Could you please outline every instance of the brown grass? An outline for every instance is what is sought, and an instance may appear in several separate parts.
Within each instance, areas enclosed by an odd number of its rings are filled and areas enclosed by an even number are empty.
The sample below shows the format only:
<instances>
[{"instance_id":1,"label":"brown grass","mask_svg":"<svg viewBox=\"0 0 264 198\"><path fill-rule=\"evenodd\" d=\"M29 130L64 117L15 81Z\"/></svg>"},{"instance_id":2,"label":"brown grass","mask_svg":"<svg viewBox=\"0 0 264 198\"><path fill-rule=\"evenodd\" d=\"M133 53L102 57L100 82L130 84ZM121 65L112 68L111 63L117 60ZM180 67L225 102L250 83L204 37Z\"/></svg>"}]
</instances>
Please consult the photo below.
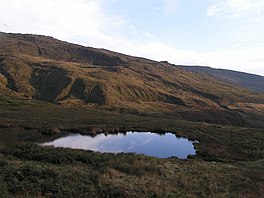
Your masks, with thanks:
<instances>
[{"instance_id":1,"label":"brown grass","mask_svg":"<svg viewBox=\"0 0 264 198\"><path fill-rule=\"evenodd\" d=\"M88 48L64 42L48 37L31 35L1 34L0 41L1 46L0 53L0 89L2 95L11 95L37 99L67 106L80 106L91 109L98 108L113 111L139 113L167 113L182 119L200 121L226 123L238 125L252 125L263 126L263 113L264 95L260 93L254 93L233 85L226 84L211 77L188 71L165 62L158 62L140 58L132 57L100 49ZM250 109L241 107L249 103L253 104ZM238 108L227 108L235 105ZM250 116L242 115L249 112Z\"/></svg>"}]
</instances>

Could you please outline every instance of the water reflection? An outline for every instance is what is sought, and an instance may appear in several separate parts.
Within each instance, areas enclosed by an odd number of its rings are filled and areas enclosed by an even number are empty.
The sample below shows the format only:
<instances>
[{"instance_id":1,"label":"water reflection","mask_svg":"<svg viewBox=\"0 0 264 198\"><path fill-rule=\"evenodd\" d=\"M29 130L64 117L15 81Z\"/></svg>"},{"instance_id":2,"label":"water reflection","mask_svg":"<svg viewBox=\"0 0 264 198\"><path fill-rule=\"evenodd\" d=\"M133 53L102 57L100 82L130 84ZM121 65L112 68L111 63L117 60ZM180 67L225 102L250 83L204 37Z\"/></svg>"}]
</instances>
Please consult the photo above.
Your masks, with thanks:
<instances>
[{"instance_id":1,"label":"water reflection","mask_svg":"<svg viewBox=\"0 0 264 198\"><path fill-rule=\"evenodd\" d=\"M154 133L146 132L137 133L131 132L127 132L126 134L108 135L100 134L94 137L77 134L70 135L66 137L62 137L51 142L44 143L43 145L50 146L78 149L90 150L102 152L109 152L113 153L126 152L138 153L161 158L165 158L173 156L180 158L187 158L188 155L195 155L195 150L192 142L185 138L177 138L174 134L168 133L163 135L159 135Z\"/></svg>"}]
</instances>

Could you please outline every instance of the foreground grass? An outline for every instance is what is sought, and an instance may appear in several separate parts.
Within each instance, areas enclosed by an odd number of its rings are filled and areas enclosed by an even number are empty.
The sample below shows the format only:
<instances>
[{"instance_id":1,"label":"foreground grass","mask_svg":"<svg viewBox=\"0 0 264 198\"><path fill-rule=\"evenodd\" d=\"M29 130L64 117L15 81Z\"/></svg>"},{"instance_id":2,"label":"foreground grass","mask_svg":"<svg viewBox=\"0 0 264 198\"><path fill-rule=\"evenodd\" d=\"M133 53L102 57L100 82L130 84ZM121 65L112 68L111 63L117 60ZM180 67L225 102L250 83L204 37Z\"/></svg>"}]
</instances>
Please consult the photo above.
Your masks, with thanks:
<instances>
[{"instance_id":1,"label":"foreground grass","mask_svg":"<svg viewBox=\"0 0 264 198\"><path fill-rule=\"evenodd\" d=\"M2 150L2 154L0 164L1 168L0 173L2 181L0 184L5 187L1 190L6 194L13 196L44 197L145 197L253 197L261 197L263 194L264 174L263 169L263 161L256 161L252 163L239 164L235 165L226 163L215 163L199 160L180 160L175 158L167 159L159 159L140 155L128 154L104 154L66 149L43 148L33 144L27 144ZM254 168L260 166L261 168Z\"/></svg>"},{"instance_id":2,"label":"foreground grass","mask_svg":"<svg viewBox=\"0 0 264 198\"><path fill-rule=\"evenodd\" d=\"M0 129L0 192L2 197L262 197L264 184L264 129L245 128L181 121L170 117L151 115L134 115L84 109L80 107L70 108L45 103L23 100L16 100L8 98L0 98L0 124L4 125L9 124L22 127L14 128ZM122 130L154 131L159 132L170 131L179 136L183 136L193 140L198 140L199 144L195 145L197 152L197 156L192 156L187 160L180 160L175 158L161 159L131 154L103 154L86 151L40 147L34 143L52 140L64 134L62 133L50 136L41 134L43 127L56 127L60 129L75 132L95 133L102 132L115 132ZM35 130L25 130L23 127L31 127Z\"/></svg>"}]
</instances>

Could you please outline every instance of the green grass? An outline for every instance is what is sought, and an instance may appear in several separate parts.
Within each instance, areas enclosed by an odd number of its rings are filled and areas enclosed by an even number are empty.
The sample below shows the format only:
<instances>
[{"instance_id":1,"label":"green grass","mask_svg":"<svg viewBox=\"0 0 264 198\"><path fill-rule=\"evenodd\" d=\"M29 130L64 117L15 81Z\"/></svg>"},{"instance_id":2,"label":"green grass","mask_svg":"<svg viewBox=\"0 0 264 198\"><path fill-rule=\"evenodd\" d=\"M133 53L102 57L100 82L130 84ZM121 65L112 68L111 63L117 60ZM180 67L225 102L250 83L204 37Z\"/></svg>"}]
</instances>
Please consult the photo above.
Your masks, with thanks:
<instances>
[{"instance_id":1,"label":"green grass","mask_svg":"<svg viewBox=\"0 0 264 198\"><path fill-rule=\"evenodd\" d=\"M252 166L244 165L236 165L224 163L214 163L206 161L196 160L180 160L175 158L167 159L159 159L140 155L128 154L103 154L76 150L45 148L33 144L27 144L2 150L3 155L0 164L0 175L8 192L11 196L48 197L125 197L240 197L261 197L263 192L262 187L264 180L263 169L252 169Z\"/></svg>"},{"instance_id":2,"label":"green grass","mask_svg":"<svg viewBox=\"0 0 264 198\"><path fill-rule=\"evenodd\" d=\"M264 129L259 129L191 122L178 120L171 117L152 115L126 114L96 110L91 110L79 107L69 108L43 102L37 102L33 100L18 100L10 98L0 97L0 121L2 126L8 123L21 128L0 128L0 191L2 196L19 197L262 197L264 182ZM197 156L191 156L188 160L180 160L176 158L162 159L132 154L104 154L87 151L64 149L59 149L37 146L36 142L50 141L64 135L64 133L52 135L43 135L41 131L51 127L56 127L73 132L95 133L104 131L113 132L120 130L154 131L159 132L170 131L180 136L199 141L195 146L197 150ZM25 130L23 126L30 126L37 129Z\"/></svg>"},{"instance_id":3,"label":"green grass","mask_svg":"<svg viewBox=\"0 0 264 198\"><path fill-rule=\"evenodd\" d=\"M203 159L218 161L229 161L256 160L264 158L264 140L263 129L246 128L231 126L227 126L194 122L189 122L176 119L162 115L155 115L122 114L115 112L111 112L96 110L90 110L86 108L78 107L65 107L48 103L31 100L17 100L8 98L0 99L0 101L9 101L4 104L0 104L0 119L2 123L10 123L15 126L28 126L37 128L41 128L42 131L54 127L73 132L90 133L103 132L112 132L132 130L141 131L152 131L157 132L170 131L180 136L188 137L189 139L196 140L200 142L197 146L198 152L198 156ZM43 137L36 137L31 134L27 135L34 138L33 143L37 138L42 139ZM25 131L23 136L25 136Z\"/></svg>"}]
</instances>

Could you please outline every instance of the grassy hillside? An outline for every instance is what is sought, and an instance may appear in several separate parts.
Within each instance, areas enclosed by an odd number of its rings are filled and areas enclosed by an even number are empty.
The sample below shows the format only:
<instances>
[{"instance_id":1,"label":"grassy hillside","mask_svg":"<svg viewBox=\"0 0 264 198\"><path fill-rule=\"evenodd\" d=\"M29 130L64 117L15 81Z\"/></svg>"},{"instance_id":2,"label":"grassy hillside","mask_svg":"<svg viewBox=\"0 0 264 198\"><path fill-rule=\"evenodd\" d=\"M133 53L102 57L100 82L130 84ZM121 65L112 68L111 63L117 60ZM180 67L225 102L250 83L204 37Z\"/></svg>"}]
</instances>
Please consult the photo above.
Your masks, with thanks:
<instances>
[{"instance_id":1,"label":"grassy hillside","mask_svg":"<svg viewBox=\"0 0 264 198\"><path fill-rule=\"evenodd\" d=\"M264 94L251 92L246 89L225 83L214 78L196 73L190 72L165 62L158 62L136 57L132 57L104 50L84 47L56 40L50 37L32 35L12 34L1 33L0 38L1 47L0 52L0 87L2 95L21 97L45 101L66 106L79 106L90 109L98 109L131 113L165 114L188 120L251 126L263 126L264 104ZM254 118L246 116L249 112Z\"/></svg>"},{"instance_id":2,"label":"grassy hillside","mask_svg":"<svg viewBox=\"0 0 264 198\"><path fill-rule=\"evenodd\" d=\"M101 49L88 48L60 41L50 37L30 35L0 33L0 191L1 197L133 197L263 197L264 176L264 97L263 93L253 92L204 74L190 72L166 62L158 62L141 58L128 56ZM194 144L197 153L185 160L174 158L162 159L127 153L115 154L47 147L43 147L38 144L74 133L79 133L93 136L100 133L115 133L129 131L150 131L158 133L169 131L177 136L199 141Z\"/></svg>"},{"instance_id":3,"label":"grassy hillside","mask_svg":"<svg viewBox=\"0 0 264 198\"><path fill-rule=\"evenodd\" d=\"M262 76L251 74L240 72L228 70L220 69L215 69L210 67L194 66L180 66L183 68L189 71L198 72L206 74L219 79L225 82L235 84L253 91L264 92L264 77Z\"/></svg>"}]
</instances>

